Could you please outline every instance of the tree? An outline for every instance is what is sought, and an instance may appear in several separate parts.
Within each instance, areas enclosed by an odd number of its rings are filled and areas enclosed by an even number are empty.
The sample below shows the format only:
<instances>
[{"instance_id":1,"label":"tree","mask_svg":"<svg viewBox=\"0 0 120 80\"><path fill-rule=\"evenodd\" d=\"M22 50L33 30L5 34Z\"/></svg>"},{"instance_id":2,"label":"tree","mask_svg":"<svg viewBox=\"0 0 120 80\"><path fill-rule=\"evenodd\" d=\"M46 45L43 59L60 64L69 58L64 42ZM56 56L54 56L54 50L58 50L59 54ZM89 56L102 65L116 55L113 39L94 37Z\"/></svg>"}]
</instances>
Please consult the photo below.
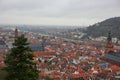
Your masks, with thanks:
<instances>
[{"instance_id":1,"label":"tree","mask_svg":"<svg viewBox=\"0 0 120 80\"><path fill-rule=\"evenodd\" d=\"M33 63L34 57L32 53L32 51L29 46L29 43L27 43L27 38L24 37L24 35L19 36L16 40L14 44L13 42L13 46L14 46L10 51L10 53L6 55L5 59L4 63L5 61L6 67L3 69L7 71L7 73L6 80L38 80L39 76L38 74L38 70L36 68L36 64L34 61Z\"/></svg>"},{"instance_id":2,"label":"tree","mask_svg":"<svg viewBox=\"0 0 120 80\"><path fill-rule=\"evenodd\" d=\"M47 75L45 79L48 80L55 80L53 79L48 76Z\"/></svg>"}]
</instances>

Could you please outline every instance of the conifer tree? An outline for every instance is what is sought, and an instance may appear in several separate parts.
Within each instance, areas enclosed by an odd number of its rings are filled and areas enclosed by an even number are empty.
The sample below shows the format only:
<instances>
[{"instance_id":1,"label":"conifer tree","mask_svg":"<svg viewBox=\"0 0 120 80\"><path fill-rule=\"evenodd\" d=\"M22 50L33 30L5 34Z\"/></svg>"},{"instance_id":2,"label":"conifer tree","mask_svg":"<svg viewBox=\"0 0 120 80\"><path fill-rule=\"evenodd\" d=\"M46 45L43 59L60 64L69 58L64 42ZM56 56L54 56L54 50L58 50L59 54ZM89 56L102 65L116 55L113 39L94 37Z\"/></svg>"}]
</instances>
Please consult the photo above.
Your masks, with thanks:
<instances>
[{"instance_id":1,"label":"conifer tree","mask_svg":"<svg viewBox=\"0 0 120 80\"><path fill-rule=\"evenodd\" d=\"M8 72L7 73L6 80L38 80L39 74L38 76L38 72L36 68L36 63L33 62L34 58L33 53L32 55L32 51L28 45L29 45L27 42L27 38L24 37L24 35L20 35L22 36L19 36L13 44L14 47L10 50L10 53L6 55L5 60L6 61L4 61L6 65L4 69Z\"/></svg>"}]
</instances>

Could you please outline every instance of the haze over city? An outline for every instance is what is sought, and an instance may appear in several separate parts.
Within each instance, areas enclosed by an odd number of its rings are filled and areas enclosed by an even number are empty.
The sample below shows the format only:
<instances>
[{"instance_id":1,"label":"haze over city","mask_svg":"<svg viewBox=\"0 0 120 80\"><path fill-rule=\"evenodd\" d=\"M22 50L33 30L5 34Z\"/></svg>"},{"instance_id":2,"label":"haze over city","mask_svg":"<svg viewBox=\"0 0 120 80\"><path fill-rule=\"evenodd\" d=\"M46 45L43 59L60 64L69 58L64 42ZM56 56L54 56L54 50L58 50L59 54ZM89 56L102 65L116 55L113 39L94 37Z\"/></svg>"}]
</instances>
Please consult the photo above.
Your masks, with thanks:
<instances>
[{"instance_id":1,"label":"haze over city","mask_svg":"<svg viewBox=\"0 0 120 80\"><path fill-rule=\"evenodd\" d=\"M119 6L120 1L118 0L82 0L0 0L0 24L21 24L38 25L75 25L86 26L91 25L95 23L99 22L111 17L115 17L120 16L120 4Z\"/></svg>"},{"instance_id":2,"label":"haze over city","mask_svg":"<svg viewBox=\"0 0 120 80\"><path fill-rule=\"evenodd\" d=\"M120 80L120 0L0 0L0 80Z\"/></svg>"}]
</instances>

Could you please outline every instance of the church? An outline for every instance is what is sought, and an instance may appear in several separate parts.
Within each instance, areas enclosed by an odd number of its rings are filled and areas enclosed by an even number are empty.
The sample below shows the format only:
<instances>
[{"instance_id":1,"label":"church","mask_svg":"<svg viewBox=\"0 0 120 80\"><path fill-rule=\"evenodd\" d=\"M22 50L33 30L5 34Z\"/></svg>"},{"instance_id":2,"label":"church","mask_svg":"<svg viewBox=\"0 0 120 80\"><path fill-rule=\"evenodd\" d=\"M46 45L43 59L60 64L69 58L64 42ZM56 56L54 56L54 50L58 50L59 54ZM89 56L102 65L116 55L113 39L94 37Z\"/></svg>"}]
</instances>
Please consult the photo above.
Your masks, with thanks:
<instances>
[{"instance_id":1,"label":"church","mask_svg":"<svg viewBox=\"0 0 120 80\"><path fill-rule=\"evenodd\" d=\"M101 59L109 63L114 64L118 66L120 66L120 51L118 51L116 52L112 43L111 33L109 32L106 44L105 49L105 53L102 57Z\"/></svg>"}]
</instances>

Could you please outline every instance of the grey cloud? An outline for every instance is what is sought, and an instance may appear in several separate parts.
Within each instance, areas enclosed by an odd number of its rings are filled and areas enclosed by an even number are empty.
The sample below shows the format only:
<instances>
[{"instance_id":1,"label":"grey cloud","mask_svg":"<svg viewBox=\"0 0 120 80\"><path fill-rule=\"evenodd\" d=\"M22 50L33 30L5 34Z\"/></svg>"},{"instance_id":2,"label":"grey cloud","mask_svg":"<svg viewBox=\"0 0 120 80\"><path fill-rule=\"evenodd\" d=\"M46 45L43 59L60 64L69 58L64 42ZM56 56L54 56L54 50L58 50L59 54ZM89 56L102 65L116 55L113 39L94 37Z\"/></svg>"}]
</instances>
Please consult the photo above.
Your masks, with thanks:
<instances>
[{"instance_id":1,"label":"grey cloud","mask_svg":"<svg viewBox=\"0 0 120 80\"><path fill-rule=\"evenodd\" d=\"M53 18L73 19L73 20L76 19L76 20L81 19L89 19L87 20L94 18L98 18L98 19L102 18L107 18L116 16L120 16L120 4L119 6L120 0L0 0L0 16L8 16L12 15L18 17L26 17L41 18L48 18L55 19ZM87 24L87 21L86 22Z\"/></svg>"}]
</instances>

